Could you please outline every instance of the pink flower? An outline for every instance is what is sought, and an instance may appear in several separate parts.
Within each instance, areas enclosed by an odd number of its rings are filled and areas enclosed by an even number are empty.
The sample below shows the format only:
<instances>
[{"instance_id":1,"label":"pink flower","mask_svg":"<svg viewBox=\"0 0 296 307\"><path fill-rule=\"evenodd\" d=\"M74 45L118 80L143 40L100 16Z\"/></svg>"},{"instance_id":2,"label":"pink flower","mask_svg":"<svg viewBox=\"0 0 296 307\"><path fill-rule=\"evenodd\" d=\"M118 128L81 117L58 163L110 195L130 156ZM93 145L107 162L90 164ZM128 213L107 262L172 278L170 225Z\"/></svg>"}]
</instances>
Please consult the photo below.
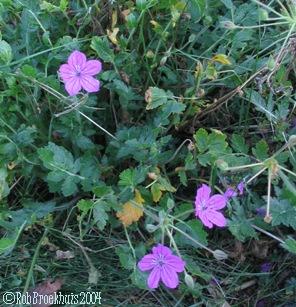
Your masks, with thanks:
<instances>
[{"instance_id":1,"label":"pink flower","mask_svg":"<svg viewBox=\"0 0 296 307\"><path fill-rule=\"evenodd\" d=\"M156 245L158 246L153 247L152 254L147 254L140 260L138 264L138 268L142 271L151 271L148 278L148 287L152 289L159 287L159 282L161 281L169 288L176 288L179 283L178 273L183 272L185 267L185 263L180 257L173 255L171 249L161 244Z\"/></svg>"},{"instance_id":2,"label":"pink flower","mask_svg":"<svg viewBox=\"0 0 296 307\"><path fill-rule=\"evenodd\" d=\"M242 181L238 184L237 188L239 192L239 195L243 195L245 187L245 183Z\"/></svg>"},{"instance_id":3,"label":"pink flower","mask_svg":"<svg viewBox=\"0 0 296 307\"><path fill-rule=\"evenodd\" d=\"M227 201L233 197L236 197L237 196L237 192L232 188L231 187L227 188L227 189L224 194L224 197L228 198L227 199Z\"/></svg>"},{"instance_id":4,"label":"pink flower","mask_svg":"<svg viewBox=\"0 0 296 307\"><path fill-rule=\"evenodd\" d=\"M73 96L79 93L82 88L86 91L90 93L99 91L100 87L100 82L96 79L93 76L99 73L102 68L102 63L98 60L87 60L85 54L81 52L76 50L70 54L67 64L62 64L59 70L59 74L62 80L65 84L65 88L69 95Z\"/></svg>"},{"instance_id":5,"label":"pink flower","mask_svg":"<svg viewBox=\"0 0 296 307\"><path fill-rule=\"evenodd\" d=\"M227 202L227 198L223 195L217 194L210 196L211 192L211 188L206 184L202 184L202 185L197 191L195 202L195 213L196 217L200 219L205 226L211 228L215 225L222 227L226 226L226 220L222 213L217 211L226 206Z\"/></svg>"}]
</instances>

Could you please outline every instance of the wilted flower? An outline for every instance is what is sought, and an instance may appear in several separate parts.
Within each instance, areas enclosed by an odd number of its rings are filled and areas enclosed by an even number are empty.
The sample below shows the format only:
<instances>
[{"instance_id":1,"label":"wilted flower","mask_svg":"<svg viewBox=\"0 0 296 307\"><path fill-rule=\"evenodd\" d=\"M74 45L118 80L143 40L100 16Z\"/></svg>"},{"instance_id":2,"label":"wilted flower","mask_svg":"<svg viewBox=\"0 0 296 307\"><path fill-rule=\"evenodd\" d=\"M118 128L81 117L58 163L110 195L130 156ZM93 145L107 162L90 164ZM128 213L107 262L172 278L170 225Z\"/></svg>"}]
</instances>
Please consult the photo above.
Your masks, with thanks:
<instances>
[{"instance_id":1,"label":"wilted flower","mask_svg":"<svg viewBox=\"0 0 296 307\"><path fill-rule=\"evenodd\" d=\"M211 228L215 225L222 227L226 226L226 220L222 213L217 211L226 206L227 202L225 196L220 194L216 194L210 197L211 192L211 188L206 184L202 184L202 186L197 190L195 202L195 213L196 217L200 219L205 226Z\"/></svg>"},{"instance_id":2,"label":"wilted flower","mask_svg":"<svg viewBox=\"0 0 296 307\"><path fill-rule=\"evenodd\" d=\"M167 288L176 288L179 283L178 273L183 272L185 267L185 263L180 257L173 255L171 249L161 244L156 245L158 246L153 247L152 254L147 254L140 260L138 264L138 268L142 271L151 271L151 272L148 278L148 287L152 289L158 287L161 280Z\"/></svg>"},{"instance_id":3,"label":"wilted flower","mask_svg":"<svg viewBox=\"0 0 296 307\"><path fill-rule=\"evenodd\" d=\"M61 65L59 70L59 74L62 80L65 84L65 88L69 95L73 96L79 93L83 89L88 92L95 92L99 91L100 87L100 82L96 79L93 76L99 73L102 68L102 63L98 60L87 60L85 54L81 52L76 50L69 55L68 62L69 63Z\"/></svg>"}]
</instances>

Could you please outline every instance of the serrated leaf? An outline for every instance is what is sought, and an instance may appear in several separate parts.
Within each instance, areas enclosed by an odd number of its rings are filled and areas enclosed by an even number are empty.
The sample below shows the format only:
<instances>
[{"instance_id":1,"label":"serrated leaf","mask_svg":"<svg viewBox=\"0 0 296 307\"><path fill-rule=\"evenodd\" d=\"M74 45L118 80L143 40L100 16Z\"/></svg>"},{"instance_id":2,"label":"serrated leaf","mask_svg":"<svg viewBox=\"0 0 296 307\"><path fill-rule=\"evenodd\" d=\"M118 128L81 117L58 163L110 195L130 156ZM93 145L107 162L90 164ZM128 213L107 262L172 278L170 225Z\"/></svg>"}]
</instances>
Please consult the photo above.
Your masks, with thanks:
<instances>
[{"instance_id":1,"label":"serrated leaf","mask_svg":"<svg viewBox=\"0 0 296 307\"><path fill-rule=\"evenodd\" d=\"M204 15L206 10L207 2L206 0L189 0L188 3L187 8L189 12L191 15L192 19L198 22L200 18Z\"/></svg>"},{"instance_id":2,"label":"serrated leaf","mask_svg":"<svg viewBox=\"0 0 296 307\"><path fill-rule=\"evenodd\" d=\"M142 217L144 212L143 207L144 200L138 190L135 190L135 197L133 201L129 201L127 202L123 205L123 209L121 211L117 212L116 216L118 217L125 227L129 227L132 223L136 222Z\"/></svg>"},{"instance_id":3,"label":"serrated leaf","mask_svg":"<svg viewBox=\"0 0 296 307\"><path fill-rule=\"evenodd\" d=\"M207 150L208 146L208 133L205 129L201 128L195 133L194 137L198 150L202 153L203 153Z\"/></svg>"},{"instance_id":4,"label":"serrated leaf","mask_svg":"<svg viewBox=\"0 0 296 307\"><path fill-rule=\"evenodd\" d=\"M159 202L160 199L162 195L162 192L159 184L157 183L156 183L151 186L151 191L152 197L154 202Z\"/></svg>"},{"instance_id":5,"label":"serrated leaf","mask_svg":"<svg viewBox=\"0 0 296 307\"><path fill-rule=\"evenodd\" d=\"M296 254L296 240L291 237L289 237L289 238L285 240L285 242L281 244L281 246L290 252Z\"/></svg>"},{"instance_id":6,"label":"serrated leaf","mask_svg":"<svg viewBox=\"0 0 296 307\"><path fill-rule=\"evenodd\" d=\"M155 87L151 87L146 91L145 96L146 102L148 103L146 107L146 110L149 110L154 109L168 102L168 98L166 92L163 90L159 88Z\"/></svg>"},{"instance_id":7,"label":"serrated leaf","mask_svg":"<svg viewBox=\"0 0 296 307\"><path fill-rule=\"evenodd\" d=\"M2 40L0 42L0 63L3 64L9 64L11 62L12 58L12 49L11 47L6 41Z\"/></svg>"},{"instance_id":8,"label":"serrated leaf","mask_svg":"<svg viewBox=\"0 0 296 307\"><path fill-rule=\"evenodd\" d=\"M97 54L99 58L106 62L110 62L113 63L114 61L114 54L113 50L109 47L109 44L106 38L103 38L96 36L94 38L93 36L91 43L91 47Z\"/></svg>"},{"instance_id":9,"label":"serrated leaf","mask_svg":"<svg viewBox=\"0 0 296 307\"><path fill-rule=\"evenodd\" d=\"M161 190L164 191L168 191L173 193L177 191L176 190L166 178L160 177L159 176L158 181L159 185Z\"/></svg>"},{"instance_id":10,"label":"serrated leaf","mask_svg":"<svg viewBox=\"0 0 296 307\"><path fill-rule=\"evenodd\" d=\"M52 171L48 175L46 179L52 191L61 191L64 196L68 196L72 195L78 191L77 183L78 183L85 178L77 174L80 169L80 161L78 160L74 161L72 154L63 147L50 142L46 147L38 149L38 154L44 165L48 169Z\"/></svg>"},{"instance_id":11,"label":"serrated leaf","mask_svg":"<svg viewBox=\"0 0 296 307\"><path fill-rule=\"evenodd\" d=\"M224 152L228 145L226 141L226 135L222 133L222 132L218 130L215 130L209 135L208 140L208 145L209 151L219 153Z\"/></svg>"},{"instance_id":12,"label":"serrated leaf","mask_svg":"<svg viewBox=\"0 0 296 307\"><path fill-rule=\"evenodd\" d=\"M134 272L130 275L133 285L134 285L138 288L145 290L148 290L147 283L147 279L148 275L147 272L143 272L138 269L138 268L134 270Z\"/></svg>"},{"instance_id":13,"label":"serrated leaf","mask_svg":"<svg viewBox=\"0 0 296 307\"><path fill-rule=\"evenodd\" d=\"M231 220L228 221L228 227L231 232L238 240L243 242L248 238L257 238L257 235L251 224L245 217L239 216L233 216Z\"/></svg>"},{"instance_id":14,"label":"serrated leaf","mask_svg":"<svg viewBox=\"0 0 296 307\"><path fill-rule=\"evenodd\" d=\"M291 205L289 201L287 200L280 200L273 198L271 200L271 208L270 210L272 218L272 224L273 226L284 225L296 229L296 207Z\"/></svg>"},{"instance_id":15,"label":"serrated leaf","mask_svg":"<svg viewBox=\"0 0 296 307\"><path fill-rule=\"evenodd\" d=\"M105 227L107 223L108 218L108 214L106 212L106 203L102 201L97 201L94 206L93 209L93 214L94 222L100 230L103 230Z\"/></svg>"},{"instance_id":16,"label":"serrated leaf","mask_svg":"<svg viewBox=\"0 0 296 307\"><path fill-rule=\"evenodd\" d=\"M82 199L77 203L77 205L79 209L80 210L84 213L86 213L90 211L93 207L94 206L94 202L92 200L88 200Z\"/></svg>"},{"instance_id":17,"label":"serrated leaf","mask_svg":"<svg viewBox=\"0 0 296 307\"><path fill-rule=\"evenodd\" d=\"M118 184L121 186L123 186L135 188L137 185L145 180L145 173L140 169L127 169L123 171L119 176L120 179Z\"/></svg>"},{"instance_id":18,"label":"serrated leaf","mask_svg":"<svg viewBox=\"0 0 296 307\"><path fill-rule=\"evenodd\" d=\"M232 147L237 151L235 152L241 153L248 154L249 147L248 146L245 142L245 140L242 136L237 134L233 134L232 137L231 142L232 140Z\"/></svg>"},{"instance_id":19,"label":"serrated leaf","mask_svg":"<svg viewBox=\"0 0 296 307\"><path fill-rule=\"evenodd\" d=\"M272 112L272 106L269 106L266 102L264 98L257 92L256 91L247 89L246 92L246 97L255 105L257 110L264 113L269 120L272 119L278 120L277 119L277 118Z\"/></svg>"},{"instance_id":20,"label":"serrated leaf","mask_svg":"<svg viewBox=\"0 0 296 307\"><path fill-rule=\"evenodd\" d=\"M261 161L262 161L268 158L268 146L265 140L261 139L256 145L255 148L252 148L252 152L255 156L255 157Z\"/></svg>"},{"instance_id":21,"label":"serrated leaf","mask_svg":"<svg viewBox=\"0 0 296 307\"><path fill-rule=\"evenodd\" d=\"M129 247L125 245L121 245L115 249L116 254L119 256L120 264L121 264L123 268L130 270L134 268L135 266L135 260L132 255Z\"/></svg>"},{"instance_id":22,"label":"serrated leaf","mask_svg":"<svg viewBox=\"0 0 296 307\"><path fill-rule=\"evenodd\" d=\"M79 180L78 178L71 176L67 176L69 177L66 177L62 184L61 189L62 192L64 196L70 196L75 194L78 190L77 184Z\"/></svg>"}]
</instances>

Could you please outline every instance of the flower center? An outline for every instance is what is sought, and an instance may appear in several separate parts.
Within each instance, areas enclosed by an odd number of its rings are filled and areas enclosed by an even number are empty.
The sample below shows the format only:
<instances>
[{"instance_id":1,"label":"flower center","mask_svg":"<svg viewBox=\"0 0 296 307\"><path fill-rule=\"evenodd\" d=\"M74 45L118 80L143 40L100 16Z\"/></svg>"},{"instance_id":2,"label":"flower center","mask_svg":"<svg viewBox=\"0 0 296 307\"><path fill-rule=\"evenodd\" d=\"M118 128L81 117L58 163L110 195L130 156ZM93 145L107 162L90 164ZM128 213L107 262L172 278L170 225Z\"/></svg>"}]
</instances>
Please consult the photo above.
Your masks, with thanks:
<instances>
[{"instance_id":1,"label":"flower center","mask_svg":"<svg viewBox=\"0 0 296 307\"><path fill-rule=\"evenodd\" d=\"M81 74L81 69L80 65L75 65L75 70L76 70L75 74L78 78Z\"/></svg>"},{"instance_id":2,"label":"flower center","mask_svg":"<svg viewBox=\"0 0 296 307\"><path fill-rule=\"evenodd\" d=\"M203 211L206 209L207 205L206 206L206 202L207 201L203 200L200 205L199 207L201 207L199 209Z\"/></svg>"},{"instance_id":3,"label":"flower center","mask_svg":"<svg viewBox=\"0 0 296 307\"><path fill-rule=\"evenodd\" d=\"M160 256L156 259L155 263L156 261L156 264L160 266L161 267L165 265L166 263L166 262L163 255L158 255Z\"/></svg>"}]
</instances>

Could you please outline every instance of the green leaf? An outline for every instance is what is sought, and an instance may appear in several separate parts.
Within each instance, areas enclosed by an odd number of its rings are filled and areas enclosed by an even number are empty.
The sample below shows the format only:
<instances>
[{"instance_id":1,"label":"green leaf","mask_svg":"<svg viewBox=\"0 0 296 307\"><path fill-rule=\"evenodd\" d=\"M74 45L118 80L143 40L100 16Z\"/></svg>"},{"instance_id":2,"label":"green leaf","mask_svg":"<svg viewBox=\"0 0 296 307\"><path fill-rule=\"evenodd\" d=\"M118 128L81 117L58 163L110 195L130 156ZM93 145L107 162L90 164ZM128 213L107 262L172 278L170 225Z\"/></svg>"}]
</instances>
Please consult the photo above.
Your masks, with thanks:
<instances>
[{"instance_id":1,"label":"green leaf","mask_svg":"<svg viewBox=\"0 0 296 307\"><path fill-rule=\"evenodd\" d=\"M2 65L9 64L11 62L12 58L12 49L11 47L6 41L2 40L0 42L0 62Z\"/></svg>"},{"instance_id":2,"label":"green leaf","mask_svg":"<svg viewBox=\"0 0 296 307\"><path fill-rule=\"evenodd\" d=\"M86 213L90 211L93 207L94 206L94 202L92 200L88 200L82 199L77 203L77 205L79 209L80 210L84 213Z\"/></svg>"},{"instance_id":3,"label":"green leaf","mask_svg":"<svg viewBox=\"0 0 296 307\"><path fill-rule=\"evenodd\" d=\"M103 38L96 36L94 38L93 36L91 43L91 47L97 54L99 58L106 62L110 62L113 63L114 61L114 54L113 50L109 47L109 43L107 39L105 37Z\"/></svg>"},{"instance_id":4,"label":"green leaf","mask_svg":"<svg viewBox=\"0 0 296 307\"><path fill-rule=\"evenodd\" d=\"M147 280L148 276L147 272L143 272L136 268L132 274L130 276L133 284L137 287L144 290L149 290L147 286Z\"/></svg>"},{"instance_id":5,"label":"green leaf","mask_svg":"<svg viewBox=\"0 0 296 307\"><path fill-rule=\"evenodd\" d=\"M149 110L154 109L168 102L168 97L165 91L159 88L155 87L150 87L146 92L145 96L148 103L146 107L146 110Z\"/></svg>"},{"instance_id":6,"label":"green leaf","mask_svg":"<svg viewBox=\"0 0 296 307\"><path fill-rule=\"evenodd\" d=\"M224 152L228 145L226 141L226 135L225 135L221 132L217 130L215 130L209 135L208 140L208 147L210 152L215 152L220 153Z\"/></svg>"},{"instance_id":7,"label":"green leaf","mask_svg":"<svg viewBox=\"0 0 296 307\"><path fill-rule=\"evenodd\" d=\"M276 120L277 118L272 112L272 105L267 104L265 100L259 93L253 90L248 90L247 88L246 93L246 97L255 105L257 110L265 114L268 119L271 120L271 119Z\"/></svg>"},{"instance_id":8,"label":"green leaf","mask_svg":"<svg viewBox=\"0 0 296 307\"><path fill-rule=\"evenodd\" d=\"M61 11L66 12L67 8L69 4L69 0L60 0L60 4L59 7Z\"/></svg>"},{"instance_id":9,"label":"green leaf","mask_svg":"<svg viewBox=\"0 0 296 307\"><path fill-rule=\"evenodd\" d=\"M207 150L208 146L208 133L205 129L201 128L195 133L194 137L198 150L202 153L203 153Z\"/></svg>"},{"instance_id":10,"label":"green leaf","mask_svg":"<svg viewBox=\"0 0 296 307\"><path fill-rule=\"evenodd\" d=\"M49 186L52 191L61 191L64 196L68 196L72 195L78 191L77 184L83 180L84 180L84 177L78 175L78 171L80 170L80 161L78 160L74 161L72 154L63 147L55 145L54 143L49 143L46 147L42 148L37 151L40 158L47 169L51 170L46 177L46 181L48 182Z\"/></svg>"},{"instance_id":11,"label":"green leaf","mask_svg":"<svg viewBox=\"0 0 296 307\"><path fill-rule=\"evenodd\" d=\"M261 139L256 145L255 148L252 148L252 152L255 156L258 159L262 161L268 158L268 146L265 140Z\"/></svg>"},{"instance_id":12,"label":"green leaf","mask_svg":"<svg viewBox=\"0 0 296 307\"><path fill-rule=\"evenodd\" d=\"M227 8L232 10L233 9L235 8L234 4L233 4L232 0L221 0L221 1Z\"/></svg>"},{"instance_id":13,"label":"green leaf","mask_svg":"<svg viewBox=\"0 0 296 307\"><path fill-rule=\"evenodd\" d=\"M7 252L12 249L15 243L15 240L10 238L1 238L0 241L0 255Z\"/></svg>"},{"instance_id":14,"label":"green leaf","mask_svg":"<svg viewBox=\"0 0 296 307\"><path fill-rule=\"evenodd\" d=\"M34 67L27 64L26 64L22 66L21 69L22 73L26 76L34 78L37 76L37 71Z\"/></svg>"},{"instance_id":15,"label":"green leaf","mask_svg":"<svg viewBox=\"0 0 296 307\"><path fill-rule=\"evenodd\" d=\"M119 176L120 179L118 184L121 186L135 188L137 185L145 180L145 173L143 173L141 169L127 169L122 172L121 173Z\"/></svg>"},{"instance_id":16,"label":"green leaf","mask_svg":"<svg viewBox=\"0 0 296 307\"><path fill-rule=\"evenodd\" d=\"M248 238L257 238L257 236L256 232L253 228L250 221L246 218L245 214L244 209L243 207L237 204L235 206L235 213L229 221L228 219L228 225L229 229L234 236L239 240L243 242Z\"/></svg>"},{"instance_id":17,"label":"green leaf","mask_svg":"<svg viewBox=\"0 0 296 307\"><path fill-rule=\"evenodd\" d=\"M290 227L291 227L296 230L296 207L291 205L289 201L287 200L280 200L273 198L271 198L271 206L272 224L273 226L284 225Z\"/></svg>"},{"instance_id":18,"label":"green leaf","mask_svg":"<svg viewBox=\"0 0 296 307\"><path fill-rule=\"evenodd\" d=\"M161 187L158 183L154 183L151 187L151 191L152 197L154 202L159 202L160 199L162 195Z\"/></svg>"},{"instance_id":19,"label":"green leaf","mask_svg":"<svg viewBox=\"0 0 296 307\"><path fill-rule=\"evenodd\" d=\"M75 177L71 176L67 176L69 177L66 177L63 183L62 182L61 190L64 196L70 196L74 194L78 191L77 183L79 182L79 179Z\"/></svg>"},{"instance_id":20,"label":"green leaf","mask_svg":"<svg viewBox=\"0 0 296 307\"><path fill-rule=\"evenodd\" d=\"M189 0L188 3L188 10L191 15L191 18L196 21L197 23L200 19L204 14L206 10L207 2L206 0Z\"/></svg>"},{"instance_id":21,"label":"green leaf","mask_svg":"<svg viewBox=\"0 0 296 307\"><path fill-rule=\"evenodd\" d=\"M106 185L103 183L101 183L101 184L93 188L93 193L94 193L96 197L100 198L113 193L113 191L111 187Z\"/></svg>"},{"instance_id":22,"label":"green leaf","mask_svg":"<svg viewBox=\"0 0 296 307\"><path fill-rule=\"evenodd\" d=\"M10 191L9 185L8 184L6 180L6 179L8 175L6 169L2 168L0 168L0 200L1 200L5 197L9 195Z\"/></svg>"},{"instance_id":23,"label":"green leaf","mask_svg":"<svg viewBox=\"0 0 296 307\"><path fill-rule=\"evenodd\" d=\"M93 209L93 213L94 221L99 229L99 230L103 230L105 227L107 223L108 217L108 215L105 208L106 207L106 203L102 201L97 201Z\"/></svg>"},{"instance_id":24,"label":"green leaf","mask_svg":"<svg viewBox=\"0 0 296 307\"><path fill-rule=\"evenodd\" d=\"M135 260L132 255L130 249L127 245L121 245L115 249L116 254L119 256L120 264L121 262L122 267L128 270L134 269L135 265L136 265Z\"/></svg>"},{"instance_id":25,"label":"green leaf","mask_svg":"<svg viewBox=\"0 0 296 307\"><path fill-rule=\"evenodd\" d=\"M284 183L286 188L296 196L296 187L294 183L285 175L283 171L279 170L278 173L281 178L282 179Z\"/></svg>"},{"instance_id":26,"label":"green leaf","mask_svg":"<svg viewBox=\"0 0 296 307\"><path fill-rule=\"evenodd\" d=\"M296 254L296 240L291 237L289 237L285 242L281 244L281 246L290 252Z\"/></svg>"},{"instance_id":27,"label":"green leaf","mask_svg":"<svg viewBox=\"0 0 296 307\"><path fill-rule=\"evenodd\" d=\"M190 220L185 223L177 223L176 226L178 228L184 232L193 239L198 242L204 245L207 245L207 233L203 228L202 224L199 220L195 219L194 220ZM197 244L193 241L185 236L181 233L177 231L176 230L175 239L177 244L181 246L192 246L196 248L200 248L200 245Z\"/></svg>"},{"instance_id":28,"label":"green leaf","mask_svg":"<svg viewBox=\"0 0 296 307\"><path fill-rule=\"evenodd\" d=\"M231 139L232 143L233 150L234 148L236 152L241 153L248 154L249 147L248 146L245 142L245 140L242 136L237 134L233 134Z\"/></svg>"}]
</instances>

